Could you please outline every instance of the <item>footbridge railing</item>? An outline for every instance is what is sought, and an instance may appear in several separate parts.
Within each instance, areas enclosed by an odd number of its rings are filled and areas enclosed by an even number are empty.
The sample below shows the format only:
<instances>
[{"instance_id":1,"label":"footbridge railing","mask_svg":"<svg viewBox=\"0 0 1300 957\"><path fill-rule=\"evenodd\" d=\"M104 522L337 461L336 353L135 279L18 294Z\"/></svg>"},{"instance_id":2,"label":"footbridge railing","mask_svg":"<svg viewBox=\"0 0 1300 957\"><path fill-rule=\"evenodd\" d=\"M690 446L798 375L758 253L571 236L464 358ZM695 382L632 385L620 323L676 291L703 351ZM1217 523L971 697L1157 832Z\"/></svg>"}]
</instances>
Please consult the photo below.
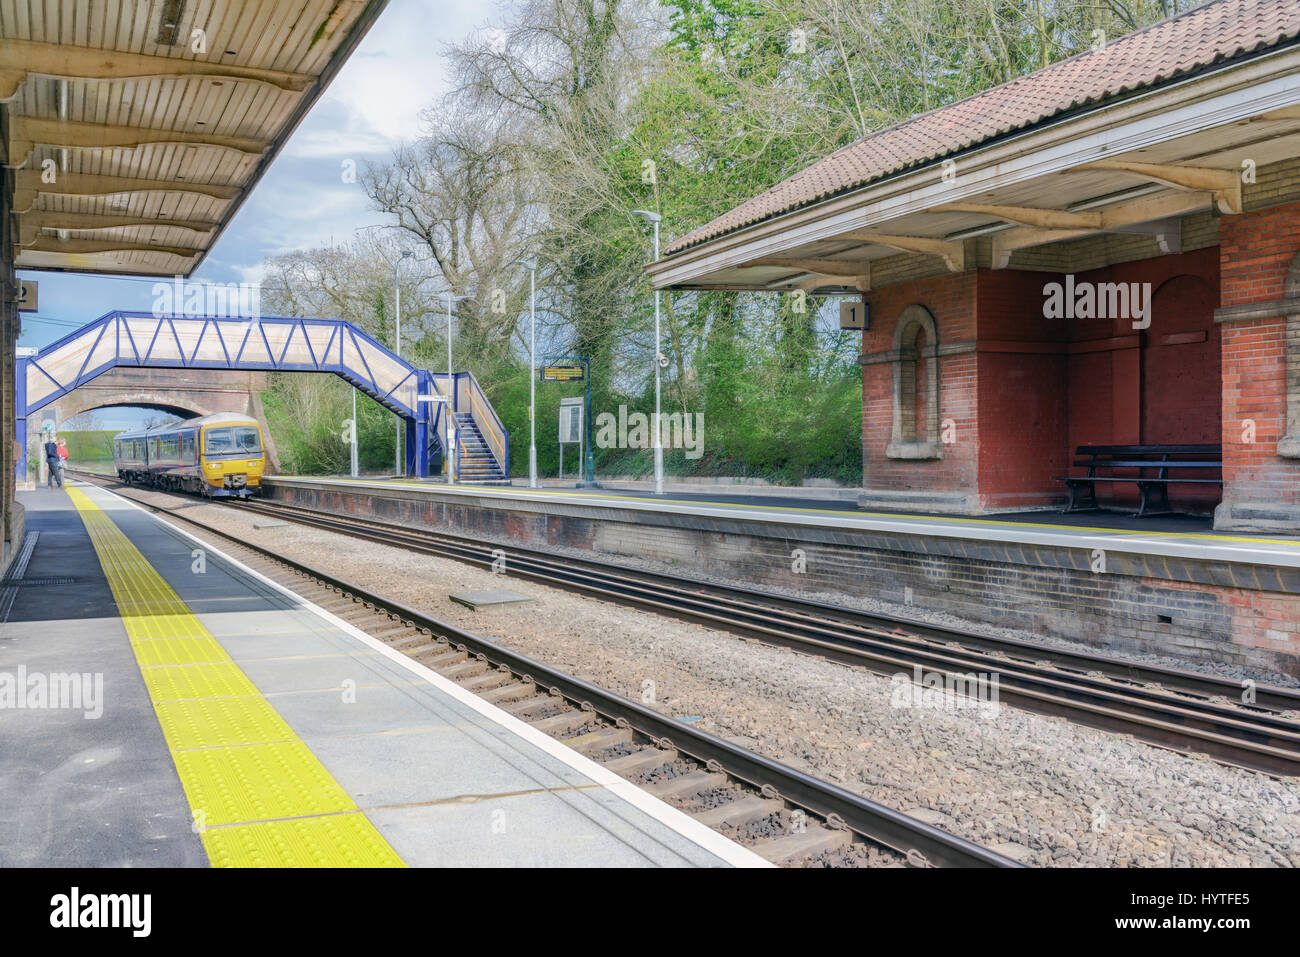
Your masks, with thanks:
<instances>
[{"instance_id":1,"label":"footbridge railing","mask_svg":"<svg viewBox=\"0 0 1300 957\"><path fill-rule=\"evenodd\" d=\"M338 375L406 421L408 475L427 476L432 437L446 435L443 406L472 414L483 435L494 434L494 447L503 449L502 469L508 474L508 443L498 417L469 373L455 373L456 384L448 382L448 376L416 368L352 324L338 319L288 317L236 318L112 311L28 357L19 358L14 369L18 440L26 447L27 417L112 368L186 368L329 373ZM473 384L462 407L458 401L461 379Z\"/></svg>"}]
</instances>

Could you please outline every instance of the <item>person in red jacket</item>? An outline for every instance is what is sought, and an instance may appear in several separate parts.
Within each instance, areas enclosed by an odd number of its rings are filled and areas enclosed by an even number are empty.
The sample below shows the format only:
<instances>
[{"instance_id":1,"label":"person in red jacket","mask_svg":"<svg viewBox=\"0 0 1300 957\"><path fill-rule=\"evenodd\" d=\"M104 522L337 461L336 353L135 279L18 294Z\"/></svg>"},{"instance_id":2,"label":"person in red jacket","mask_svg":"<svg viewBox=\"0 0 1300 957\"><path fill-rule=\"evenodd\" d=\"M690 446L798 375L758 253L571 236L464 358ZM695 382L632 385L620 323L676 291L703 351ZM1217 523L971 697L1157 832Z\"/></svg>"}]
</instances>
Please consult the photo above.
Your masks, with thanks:
<instances>
[{"instance_id":1,"label":"person in red jacket","mask_svg":"<svg viewBox=\"0 0 1300 957\"><path fill-rule=\"evenodd\" d=\"M59 463L58 463L60 484L61 486L64 475L65 464L68 458L68 452L65 439L61 438L57 441Z\"/></svg>"}]
</instances>

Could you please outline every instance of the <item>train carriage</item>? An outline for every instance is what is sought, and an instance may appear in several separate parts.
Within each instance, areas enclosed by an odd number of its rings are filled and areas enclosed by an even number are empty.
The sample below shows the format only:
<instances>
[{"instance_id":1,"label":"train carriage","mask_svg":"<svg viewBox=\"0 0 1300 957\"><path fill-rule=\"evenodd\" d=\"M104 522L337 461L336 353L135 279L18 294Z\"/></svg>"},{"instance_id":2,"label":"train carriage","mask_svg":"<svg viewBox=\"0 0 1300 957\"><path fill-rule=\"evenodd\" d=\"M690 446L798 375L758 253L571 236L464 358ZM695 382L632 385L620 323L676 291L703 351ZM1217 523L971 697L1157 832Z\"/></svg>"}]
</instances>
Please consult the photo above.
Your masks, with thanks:
<instances>
[{"instance_id":1,"label":"train carriage","mask_svg":"<svg viewBox=\"0 0 1300 957\"><path fill-rule=\"evenodd\" d=\"M115 465L119 478L126 483L201 494L211 497L247 497L258 492L265 465L265 453L261 425L255 418L235 414L216 414L170 424L159 428L120 433L113 440Z\"/></svg>"}]
</instances>

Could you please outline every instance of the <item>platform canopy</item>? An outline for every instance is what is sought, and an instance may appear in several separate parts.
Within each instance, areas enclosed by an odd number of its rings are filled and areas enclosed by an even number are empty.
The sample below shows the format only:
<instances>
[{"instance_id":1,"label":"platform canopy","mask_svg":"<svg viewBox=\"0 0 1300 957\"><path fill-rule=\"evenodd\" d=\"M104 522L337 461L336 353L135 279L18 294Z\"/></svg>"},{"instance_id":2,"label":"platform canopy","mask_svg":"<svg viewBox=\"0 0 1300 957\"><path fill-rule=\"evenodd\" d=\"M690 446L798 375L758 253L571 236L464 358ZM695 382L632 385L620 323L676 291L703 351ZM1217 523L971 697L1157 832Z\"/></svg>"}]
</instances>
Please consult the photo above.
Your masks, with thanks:
<instances>
[{"instance_id":1,"label":"platform canopy","mask_svg":"<svg viewBox=\"0 0 1300 957\"><path fill-rule=\"evenodd\" d=\"M1163 252L1180 252L1182 221L1199 212L1228 216L1242 212L1242 184L1252 182L1253 170L1300 156L1300 6L1292 0L1218 0L1088 52L867 137L838 151L667 246L664 258L647 270L656 288L869 292L883 277L872 273L887 258L927 259L939 270L958 272L975 267L1061 270L1061 260L1040 255L1044 247L1107 233L1139 233L1156 237Z\"/></svg>"},{"instance_id":2,"label":"platform canopy","mask_svg":"<svg viewBox=\"0 0 1300 957\"><path fill-rule=\"evenodd\" d=\"M0 103L6 116L5 162L11 171L11 232L18 269L185 276L193 273L288 138L386 5L386 0L81 0L3 0L0 4Z\"/></svg>"}]
</instances>

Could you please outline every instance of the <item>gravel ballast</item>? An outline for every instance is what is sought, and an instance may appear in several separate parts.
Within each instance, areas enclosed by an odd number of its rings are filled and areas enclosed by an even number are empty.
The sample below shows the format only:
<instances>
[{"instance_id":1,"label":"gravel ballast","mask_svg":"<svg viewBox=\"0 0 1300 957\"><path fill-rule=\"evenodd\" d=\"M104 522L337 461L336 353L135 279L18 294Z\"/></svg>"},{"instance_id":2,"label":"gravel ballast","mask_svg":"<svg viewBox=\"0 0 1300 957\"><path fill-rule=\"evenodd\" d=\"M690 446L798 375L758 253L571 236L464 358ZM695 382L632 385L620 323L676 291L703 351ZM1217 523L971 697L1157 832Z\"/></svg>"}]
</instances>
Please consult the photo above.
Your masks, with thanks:
<instances>
[{"instance_id":1,"label":"gravel ballast","mask_svg":"<svg viewBox=\"0 0 1300 957\"><path fill-rule=\"evenodd\" d=\"M171 496L136 491L153 504L191 516L447 621L766 755L1030 864L1070 866L1283 866L1300 864L1300 784L1180 755L1121 736L1006 707L954 710L949 699L919 707L903 699L891 679L735 636L437 558L297 525L254 529L254 516L222 505L184 503ZM529 595L531 603L473 611L449 600L450 593L503 587Z\"/></svg>"}]
</instances>

